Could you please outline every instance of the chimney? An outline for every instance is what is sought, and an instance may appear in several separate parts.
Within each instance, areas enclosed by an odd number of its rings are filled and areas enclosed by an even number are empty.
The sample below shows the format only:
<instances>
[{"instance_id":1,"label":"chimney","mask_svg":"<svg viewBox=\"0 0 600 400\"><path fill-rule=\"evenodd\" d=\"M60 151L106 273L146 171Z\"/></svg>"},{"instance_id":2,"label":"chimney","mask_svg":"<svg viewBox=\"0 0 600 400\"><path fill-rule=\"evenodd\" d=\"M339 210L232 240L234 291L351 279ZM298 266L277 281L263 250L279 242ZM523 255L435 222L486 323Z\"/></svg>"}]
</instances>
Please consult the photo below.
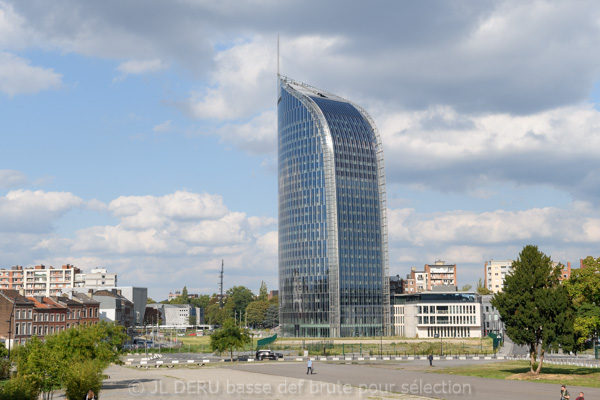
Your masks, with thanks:
<instances>
[{"instance_id":1,"label":"chimney","mask_svg":"<svg viewBox=\"0 0 600 400\"><path fill-rule=\"evenodd\" d=\"M93 289L88 289L88 297L91 298L93 297L93 291L94 293Z\"/></svg>"}]
</instances>

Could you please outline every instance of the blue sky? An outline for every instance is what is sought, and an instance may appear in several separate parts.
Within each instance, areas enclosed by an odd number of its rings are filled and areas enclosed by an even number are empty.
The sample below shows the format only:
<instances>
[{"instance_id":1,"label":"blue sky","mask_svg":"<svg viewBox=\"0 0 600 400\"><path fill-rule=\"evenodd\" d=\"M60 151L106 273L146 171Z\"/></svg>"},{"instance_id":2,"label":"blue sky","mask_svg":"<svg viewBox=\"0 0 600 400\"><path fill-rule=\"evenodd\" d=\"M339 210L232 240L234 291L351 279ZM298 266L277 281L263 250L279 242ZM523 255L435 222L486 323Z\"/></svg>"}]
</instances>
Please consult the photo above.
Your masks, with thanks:
<instances>
[{"instance_id":1,"label":"blue sky","mask_svg":"<svg viewBox=\"0 0 600 400\"><path fill-rule=\"evenodd\" d=\"M186 285L190 292L216 293L221 259L225 259L225 286L244 285L256 292L263 279L271 290L277 288L276 67L277 38L280 34L281 73L348 98L364 107L374 119L382 136L386 163L390 248L390 273L402 275L440 259L458 266L459 285L476 283L481 277L485 260L514 259L525 244L536 244L556 261L575 263L600 251L600 163L597 153L600 148L600 55L596 48L600 34L600 7L593 2L443 1L406 2L316 1L105 1L0 1L0 267L74 264L85 271L99 266L118 273L120 285L148 286L151 298L160 299Z\"/></svg>"}]
</instances>

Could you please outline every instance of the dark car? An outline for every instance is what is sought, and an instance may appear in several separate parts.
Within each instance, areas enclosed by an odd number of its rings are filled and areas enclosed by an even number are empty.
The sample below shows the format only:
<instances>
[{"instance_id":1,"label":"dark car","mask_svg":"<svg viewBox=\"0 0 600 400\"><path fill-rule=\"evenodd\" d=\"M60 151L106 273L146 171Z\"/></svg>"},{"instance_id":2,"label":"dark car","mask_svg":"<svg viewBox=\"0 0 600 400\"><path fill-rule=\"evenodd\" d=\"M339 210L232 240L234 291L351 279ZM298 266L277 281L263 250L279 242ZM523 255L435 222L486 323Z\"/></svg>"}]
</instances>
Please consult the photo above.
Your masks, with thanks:
<instances>
[{"instance_id":1,"label":"dark car","mask_svg":"<svg viewBox=\"0 0 600 400\"><path fill-rule=\"evenodd\" d=\"M256 353L256 359L259 360L268 359L272 360L276 360L280 358L283 358L283 354L275 352L271 350L258 350Z\"/></svg>"}]
</instances>

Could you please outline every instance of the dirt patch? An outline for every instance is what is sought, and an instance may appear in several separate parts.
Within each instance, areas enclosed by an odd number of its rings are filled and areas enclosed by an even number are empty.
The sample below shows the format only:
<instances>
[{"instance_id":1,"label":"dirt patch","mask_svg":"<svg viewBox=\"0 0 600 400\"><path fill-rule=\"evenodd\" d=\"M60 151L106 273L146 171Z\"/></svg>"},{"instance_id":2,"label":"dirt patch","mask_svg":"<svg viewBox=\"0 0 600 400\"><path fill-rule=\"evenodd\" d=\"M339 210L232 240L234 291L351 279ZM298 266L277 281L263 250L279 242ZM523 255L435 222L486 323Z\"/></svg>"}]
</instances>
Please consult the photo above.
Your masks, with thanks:
<instances>
[{"instance_id":1,"label":"dirt patch","mask_svg":"<svg viewBox=\"0 0 600 400\"><path fill-rule=\"evenodd\" d=\"M558 374L546 374L540 373L539 375L535 375L530 372L525 373L514 374L506 378L511 380L530 381L534 381L543 379L544 380L554 380L558 382L568 381L574 379L574 377L570 375Z\"/></svg>"}]
</instances>

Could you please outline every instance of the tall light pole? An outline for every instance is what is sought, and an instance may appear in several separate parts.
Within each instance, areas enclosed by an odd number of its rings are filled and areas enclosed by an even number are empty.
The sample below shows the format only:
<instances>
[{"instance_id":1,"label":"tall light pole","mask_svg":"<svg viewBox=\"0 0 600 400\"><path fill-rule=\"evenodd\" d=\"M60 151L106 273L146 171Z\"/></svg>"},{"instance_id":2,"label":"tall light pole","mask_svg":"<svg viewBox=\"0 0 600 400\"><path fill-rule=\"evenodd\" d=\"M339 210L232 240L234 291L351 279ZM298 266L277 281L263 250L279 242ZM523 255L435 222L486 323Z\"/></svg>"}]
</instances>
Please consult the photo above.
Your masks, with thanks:
<instances>
[{"instance_id":1,"label":"tall light pole","mask_svg":"<svg viewBox=\"0 0 600 400\"><path fill-rule=\"evenodd\" d=\"M9 326L8 333L9 337L8 350L8 358L10 362L11 345L12 339L11 340L12 328L12 323L15 305L15 303L13 303L13 308L12 306L11 313L9 319Z\"/></svg>"}]
</instances>

